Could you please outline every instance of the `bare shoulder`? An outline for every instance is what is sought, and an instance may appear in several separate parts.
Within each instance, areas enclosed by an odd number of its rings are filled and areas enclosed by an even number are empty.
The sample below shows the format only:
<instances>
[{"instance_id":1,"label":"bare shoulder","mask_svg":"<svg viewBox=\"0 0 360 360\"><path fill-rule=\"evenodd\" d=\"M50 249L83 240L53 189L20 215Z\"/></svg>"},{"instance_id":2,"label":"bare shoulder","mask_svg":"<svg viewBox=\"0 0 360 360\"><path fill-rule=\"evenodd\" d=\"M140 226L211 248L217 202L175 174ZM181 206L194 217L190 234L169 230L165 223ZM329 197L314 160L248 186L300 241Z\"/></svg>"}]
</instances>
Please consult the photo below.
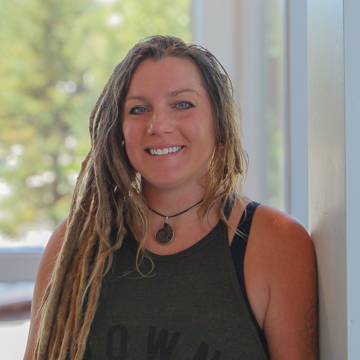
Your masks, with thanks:
<instances>
[{"instance_id":1,"label":"bare shoulder","mask_svg":"<svg viewBox=\"0 0 360 360\"><path fill-rule=\"evenodd\" d=\"M277 283L280 278L286 276L290 277L295 275L307 274L309 270L315 271L315 253L313 243L307 231L300 223L290 216L278 210L268 206L262 205L257 208L254 216L250 234L252 242L257 245L257 249L261 249L261 256L267 267L268 274L273 277L268 279L271 286L271 280Z\"/></svg>"},{"instance_id":2,"label":"bare shoulder","mask_svg":"<svg viewBox=\"0 0 360 360\"><path fill-rule=\"evenodd\" d=\"M251 237L256 239L256 241L261 241L261 245L270 248L266 250L276 251L278 246L285 247L294 247L303 246L313 250L313 246L312 241L305 228L300 223L290 216L272 207L264 205L260 205L256 209L252 223L251 230ZM244 197L241 202L237 200L233 208L229 221L233 227L237 227L245 208L251 201L249 198Z\"/></svg>"},{"instance_id":3,"label":"bare shoulder","mask_svg":"<svg viewBox=\"0 0 360 360\"><path fill-rule=\"evenodd\" d=\"M24 360L30 360L33 358L33 354L38 324L37 314L40 307L41 301L54 269L55 263L63 242L67 227L67 217L63 221L58 224L50 238L42 256L37 273L36 278L34 291L31 308L31 322L27 345Z\"/></svg>"},{"instance_id":4,"label":"bare shoulder","mask_svg":"<svg viewBox=\"0 0 360 360\"><path fill-rule=\"evenodd\" d=\"M268 288L267 304L263 320L263 327L268 344L271 358L278 359L317 359L318 349L317 274L314 246L307 232L301 224L291 217L273 208L261 205L257 209L254 216L249 239L249 255L253 258L257 256L261 259L261 265L262 281Z\"/></svg>"},{"instance_id":5,"label":"bare shoulder","mask_svg":"<svg viewBox=\"0 0 360 360\"><path fill-rule=\"evenodd\" d=\"M54 230L44 251L39 267L38 271L38 275L45 275L46 279L51 274L54 267L57 256L62 246L65 235L67 228L67 224L68 218L66 218L58 224Z\"/></svg>"},{"instance_id":6,"label":"bare shoulder","mask_svg":"<svg viewBox=\"0 0 360 360\"><path fill-rule=\"evenodd\" d=\"M313 243L306 229L295 219L279 210L265 205L261 205L257 207L254 215L249 236L249 246L254 246L258 249L257 256L266 255L272 267L277 264L284 266L284 262L291 259L291 255L303 255L302 260L308 259L313 262L315 256ZM245 207L252 201L244 196L243 201L236 200L229 221L232 226L236 228L245 209ZM228 233L233 235L233 232Z\"/></svg>"},{"instance_id":7,"label":"bare shoulder","mask_svg":"<svg viewBox=\"0 0 360 360\"><path fill-rule=\"evenodd\" d=\"M254 217L252 227L252 231L258 235L261 235L258 240L262 239L264 243L261 245L268 247L267 251L271 251L275 256L278 252L280 246L281 250L282 255L287 250L304 251L313 258L314 253L314 249L312 241L306 230L300 223L290 216L280 211L269 206L262 205L257 208Z\"/></svg>"}]
</instances>

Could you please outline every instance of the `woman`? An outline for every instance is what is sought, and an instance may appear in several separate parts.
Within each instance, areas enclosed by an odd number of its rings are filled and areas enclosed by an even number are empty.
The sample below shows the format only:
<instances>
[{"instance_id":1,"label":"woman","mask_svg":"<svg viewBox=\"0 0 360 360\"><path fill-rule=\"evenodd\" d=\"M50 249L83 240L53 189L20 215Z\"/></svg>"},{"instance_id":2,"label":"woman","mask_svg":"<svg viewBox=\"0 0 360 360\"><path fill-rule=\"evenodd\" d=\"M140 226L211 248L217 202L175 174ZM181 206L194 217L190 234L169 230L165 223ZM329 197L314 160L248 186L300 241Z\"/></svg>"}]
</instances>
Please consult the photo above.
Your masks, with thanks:
<instances>
[{"instance_id":1,"label":"woman","mask_svg":"<svg viewBox=\"0 0 360 360\"><path fill-rule=\"evenodd\" d=\"M98 101L90 117L91 149L82 166L68 220L64 220L55 230L44 253L38 272L34 295L31 326L25 359L277 359L317 359L317 288L314 250L309 236L299 224L284 214L266 206L256 204L243 196L239 187L245 180L247 159L242 147L239 122L230 81L224 69L207 50L173 37L155 36L137 44L115 70Z\"/></svg>"}]
</instances>

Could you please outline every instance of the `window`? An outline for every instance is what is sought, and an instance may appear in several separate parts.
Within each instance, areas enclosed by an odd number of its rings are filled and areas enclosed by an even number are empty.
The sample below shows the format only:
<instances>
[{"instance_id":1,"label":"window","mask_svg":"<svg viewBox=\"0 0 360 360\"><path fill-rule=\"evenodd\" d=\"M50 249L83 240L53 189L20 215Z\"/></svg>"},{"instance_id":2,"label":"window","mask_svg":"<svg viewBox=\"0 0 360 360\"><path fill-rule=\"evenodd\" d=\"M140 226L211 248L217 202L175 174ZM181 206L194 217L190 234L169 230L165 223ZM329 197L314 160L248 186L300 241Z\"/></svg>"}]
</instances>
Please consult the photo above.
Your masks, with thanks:
<instances>
[{"instance_id":1,"label":"window","mask_svg":"<svg viewBox=\"0 0 360 360\"><path fill-rule=\"evenodd\" d=\"M89 149L88 120L91 110L114 68L137 41L153 34L168 34L178 36L188 42L192 40L191 20L192 0L61 0L3 0L0 9L0 75L2 83L0 90L0 323L0 347L4 356L9 360L20 358L24 352L28 325L29 307L36 270L43 249L54 227L68 214L72 193L81 164ZM17 309L16 313L9 313L9 305ZM16 336L16 353L13 340Z\"/></svg>"},{"instance_id":2,"label":"window","mask_svg":"<svg viewBox=\"0 0 360 360\"><path fill-rule=\"evenodd\" d=\"M91 110L114 68L137 41L153 34L169 34L179 36L187 42L191 42L191 1L161 0L152 1L142 0L82 0L76 1L32 0L22 1L4 0L1 7L0 42L1 55L0 68L2 83L0 93L0 247L17 246L44 246L53 228L68 214L72 193L81 163L89 149L88 120Z\"/></svg>"}]
</instances>

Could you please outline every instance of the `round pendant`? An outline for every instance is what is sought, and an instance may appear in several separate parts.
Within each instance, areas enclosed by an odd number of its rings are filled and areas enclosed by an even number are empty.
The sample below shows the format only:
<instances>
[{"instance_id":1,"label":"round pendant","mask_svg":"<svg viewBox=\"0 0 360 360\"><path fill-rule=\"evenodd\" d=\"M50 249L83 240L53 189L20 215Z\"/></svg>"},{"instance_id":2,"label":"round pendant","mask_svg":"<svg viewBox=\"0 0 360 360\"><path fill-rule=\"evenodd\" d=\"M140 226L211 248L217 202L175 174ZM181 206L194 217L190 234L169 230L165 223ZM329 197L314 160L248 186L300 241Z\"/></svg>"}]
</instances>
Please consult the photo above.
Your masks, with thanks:
<instances>
[{"instance_id":1,"label":"round pendant","mask_svg":"<svg viewBox=\"0 0 360 360\"><path fill-rule=\"evenodd\" d=\"M158 243L163 244L167 244L171 242L173 240L174 236L174 231L170 225L166 222L164 222L162 228L156 231L155 238Z\"/></svg>"}]
</instances>

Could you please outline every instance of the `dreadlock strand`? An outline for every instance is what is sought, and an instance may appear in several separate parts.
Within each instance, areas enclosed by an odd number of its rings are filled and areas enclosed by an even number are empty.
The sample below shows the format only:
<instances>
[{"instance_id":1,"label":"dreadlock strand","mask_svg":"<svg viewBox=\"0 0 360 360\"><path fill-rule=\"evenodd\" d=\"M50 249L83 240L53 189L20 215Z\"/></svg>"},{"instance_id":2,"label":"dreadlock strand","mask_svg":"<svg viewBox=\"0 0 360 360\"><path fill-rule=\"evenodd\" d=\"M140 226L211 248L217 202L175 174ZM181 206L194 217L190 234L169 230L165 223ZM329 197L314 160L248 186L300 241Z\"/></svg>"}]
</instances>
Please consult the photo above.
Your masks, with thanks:
<instances>
[{"instance_id":1,"label":"dreadlock strand","mask_svg":"<svg viewBox=\"0 0 360 360\"><path fill-rule=\"evenodd\" d=\"M71 335L65 332L66 326L70 319L69 309L70 305L72 289L65 288L65 282L61 298L61 302L62 306L60 307L53 326L53 330L51 336L47 355L44 359L54 359L63 360L65 357L60 358L60 354L64 352L63 348L68 347L67 337Z\"/></svg>"},{"instance_id":2,"label":"dreadlock strand","mask_svg":"<svg viewBox=\"0 0 360 360\"><path fill-rule=\"evenodd\" d=\"M43 342L39 347L39 352L41 356L46 353L48 347L47 342L56 335L53 334L57 333L52 330L54 325L56 322L58 312L57 310L61 295L63 291L64 281L66 270L70 262L70 259L66 256L67 252L66 251L67 249L65 245L61 250L55 265L55 270L52 275L50 281L48 285L49 291L49 296L43 299L44 306L42 307L42 311L44 311L44 315L41 320L39 330L42 334ZM65 307L63 302L60 308ZM49 345L51 345L51 340Z\"/></svg>"},{"instance_id":3,"label":"dreadlock strand","mask_svg":"<svg viewBox=\"0 0 360 360\"><path fill-rule=\"evenodd\" d=\"M79 256L79 266L78 266L80 273L76 278L74 283L73 290L76 295L74 298L75 303L73 311L74 313L74 323L72 331L77 334L82 325L83 310L84 304L84 298L83 293L85 295L84 291L86 286L90 265L89 256L91 256L93 249L92 243L82 242L82 246L80 246L79 251L80 254L84 254L83 256ZM75 346L72 346L71 348L72 354L72 358L74 355L74 350Z\"/></svg>"},{"instance_id":4,"label":"dreadlock strand","mask_svg":"<svg viewBox=\"0 0 360 360\"><path fill-rule=\"evenodd\" d=\"M59 290L64 288L65 269L67 269L71 258L69 255L73 253L75 244L65 240L63 247L58 257L57 263L48 287L48 292L51 294L45 298L46 306L42 306L40 309L46 313L40 325L39 332L43 333L44 344L39 343L39 355L45 358L46 350L46 339L52 338L49 343L49 347L52 348L52 344L56 344L61 342L62 337L57 330L57 326L51 331L52 326L48 327L48 331L42 331L45 323L54 324L55 313L59 302L60 294ZM69 226L67 230L67 238L71 237L73 231L76 235L78 228L80 227ZM64 310L63 312L66 319L67 316L67 309L65 306L66 301L60 303L63 305L59 308ZM49 291L53 287L57 288L59 292ZM61 316L57 316L56 319L62 318ZM58 333L54 337L51 335Z\"/></svg>"},{"instance_id":5,"label":"dreadlock strand","mask_svg":"<svg viewBox=\"0 0 360 360\"><path fill-rule=\"evenodd\" d=\"M103 256L101 246L99 246L98 252L96 257L94 269L92 271L91 277L89 281L88 293L86 311L85 309L83 325L79 331L78 344L74 358L74 360L81 360L85 351L86 344L86 340L89 332L91 323L95 314L98 302L99 297L104 265L106 257Z\"/></svg>"},{"instance_id":6,"label":"dreadlock strand","mask_svg":"<svg viewBox=\"0 0 360 360\"><path fill-rule=\"evenodd\" d=\"M47 340L50 336L50 327L42 329L41 322L41 314L45 313L44 312L43 308L44 309L46 302L49 297L49 295L51 288L49 285L45 290L45 293L43 297L43 300L36 315L36 317L40 319L36 339L34 353L35 358L44 359L46 354L45 353L47 345L45 340ZM40 332L41 328L42 330L42 337L39 336Z\"/></svg>"}]
</instances>

